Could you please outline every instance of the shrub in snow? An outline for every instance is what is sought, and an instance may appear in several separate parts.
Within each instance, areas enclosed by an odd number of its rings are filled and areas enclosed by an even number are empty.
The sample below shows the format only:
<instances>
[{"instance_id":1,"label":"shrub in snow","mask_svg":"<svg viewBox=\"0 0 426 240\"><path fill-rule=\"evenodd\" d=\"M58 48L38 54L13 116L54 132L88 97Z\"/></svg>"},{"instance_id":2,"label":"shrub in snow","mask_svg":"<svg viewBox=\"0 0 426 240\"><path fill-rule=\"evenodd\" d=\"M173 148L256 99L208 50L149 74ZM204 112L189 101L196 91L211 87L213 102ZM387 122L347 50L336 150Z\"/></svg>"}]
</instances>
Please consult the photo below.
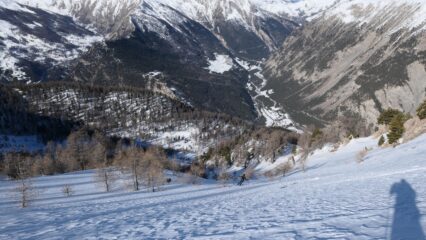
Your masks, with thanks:
<instances>
[{"instance_id":1,"label":"shrub in snow","mask_svg":"<svg viewBox=\"0 0 426 240\"><path fill-rule=\"evenodd\" d=\"M289 172L292 170L293 166L294 165L290 162L285 162L287 163L281 164L278 168L278 172L280 175L281 173L283 177Z\"/></svg>"},{"instance_id":2,"label":"shrub in snow","mask_svg":"<svg viewBox=\"0 0 426 240\"><path fill-rule=\"evenodd\" d=\"M225 187L227 183L232 179L232 175L228 172L227 173L226 168L223 168L220 172L218 176L218 181L220 181Z\"/></svg>"},{"instance_id":3,"label":"shrub in snow","mask_svg":"<svg viewBox=\"0 0 426 240\"><path fill-rule=\"evenodd\" d=\"M359 163L363 162L365 157L368 153L368 149L366 148L357 153L356 159L358 163Z\"/></svg>"},{"instance_id":4,"label":"shrub in snow","mask_svg":"<svg viewBox=\"0 0 426 240\"><path fill-rule=\"evenodd\" d=\"M63 192L64 196L69 197L73 195L74 193L74 191L71 186L67 184L68 185L64 185L62 189L62 194Z\"/></svg>"},{"instance_id":5,"label":"shrub in snow","mask_svg":"<svg viewBox=\"0 0 426 240\"><path fill-rule=\"evenodd\" d=\"M249 167L245 169L244 173L247 180L249 180L253 178L255 173L255 168L253 167Z\"/></svg>"},{"instance_id":6,"label":"shrub in snow","mask_svg":"<svg viewBox=\"0 0 426 240\"><path fill-rule=\"evenodd\" d=\"M22 208L28 207L29 203L34 200L37 196L38 194L36 190L33 186L31 179L32 175L31 166L29 163L28 158L27 160L19 162L16 163L17 175L16 177L17 181L17 186L15 189L17 196L16 196L19 201Z\"/></svg>"},{"instance_id":7,"label":"shrub in snow","mask_svg":"<svg viewBox=\"0 0 426 240\"><path fill-rule=\"evenodd\" d=\"M24 208L28 207L31 201L33 201L37 196L38 195L36 189L34 188L32 183L30 179L19 179L17 182L17 186L15 189L16 194L16 198L20 204L21 207Z\"/></svg>"},{"instance_id":8,"label":"shrub in snow","mask_svg":"<svg viewBox=\"0 0 426 240\"><path fill-rule=\"evenodd\" d=\"M187 176L186 182L192 184L198 184L200 179L206 177L206 168L204 163L203 162L195 161L191 164L190 168L190 172Z\"/></svg>"}]
</instances>

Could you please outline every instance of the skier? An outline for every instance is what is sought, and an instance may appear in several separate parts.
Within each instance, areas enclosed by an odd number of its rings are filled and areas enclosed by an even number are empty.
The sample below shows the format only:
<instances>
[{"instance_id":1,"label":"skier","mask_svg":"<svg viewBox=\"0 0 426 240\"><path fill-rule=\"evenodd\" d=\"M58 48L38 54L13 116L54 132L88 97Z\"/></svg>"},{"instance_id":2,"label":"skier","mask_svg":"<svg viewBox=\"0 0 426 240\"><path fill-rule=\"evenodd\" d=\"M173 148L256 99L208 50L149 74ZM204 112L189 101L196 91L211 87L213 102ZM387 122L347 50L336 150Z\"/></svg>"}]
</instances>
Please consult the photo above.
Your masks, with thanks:
<instances>
[{"instance_id":1,"label":"skier","mask_svg":"<svg viewBox=\"0 0 426 240\"><path fill-rule=\"evenodd\" d=\"M246 179L246 175L244 173L240 178L240 182L238 184L240 187Z\"/></svg>"}]
</instances>

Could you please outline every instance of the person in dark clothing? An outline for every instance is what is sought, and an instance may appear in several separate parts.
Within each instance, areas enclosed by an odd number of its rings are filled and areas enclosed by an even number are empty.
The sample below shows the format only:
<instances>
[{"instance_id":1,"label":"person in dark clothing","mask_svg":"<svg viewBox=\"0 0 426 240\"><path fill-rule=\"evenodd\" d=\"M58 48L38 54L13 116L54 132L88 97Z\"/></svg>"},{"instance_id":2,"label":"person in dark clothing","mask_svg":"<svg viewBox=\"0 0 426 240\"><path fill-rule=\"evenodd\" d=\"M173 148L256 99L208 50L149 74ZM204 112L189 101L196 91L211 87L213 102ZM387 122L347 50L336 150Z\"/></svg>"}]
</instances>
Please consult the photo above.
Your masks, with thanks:
<instances>
[{"instance_id":1,"label":"person in dark clothing","mask_svg":"<svg viewBox=\"0 0 426 240\"><path fill-rule=\"evenodd\" d=\"M240 178L240 182L238 184L240 187L246 179L246 175L244 173Z\"/></svg>"}]
</instances>

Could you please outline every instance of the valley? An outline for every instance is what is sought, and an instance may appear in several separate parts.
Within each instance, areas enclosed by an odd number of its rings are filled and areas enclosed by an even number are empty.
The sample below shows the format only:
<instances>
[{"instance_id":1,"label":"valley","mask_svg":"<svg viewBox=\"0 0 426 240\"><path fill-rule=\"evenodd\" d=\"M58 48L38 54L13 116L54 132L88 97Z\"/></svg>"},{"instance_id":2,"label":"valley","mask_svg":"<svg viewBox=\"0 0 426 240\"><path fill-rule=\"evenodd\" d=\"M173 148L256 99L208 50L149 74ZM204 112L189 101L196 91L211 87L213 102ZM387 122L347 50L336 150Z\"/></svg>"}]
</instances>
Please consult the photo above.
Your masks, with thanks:
<instances>
[{"instance_id":1,"label":"valley","mask_svg":"<svg viewBox=\"0 0 426 240\"><path fill-rule=\"evenodd\" d=\"M0 223L0 239L357 239L426 240L426 193L423 186L426 168L426 0L69 0L0 0Z\"/></svg>"}]
</instances>

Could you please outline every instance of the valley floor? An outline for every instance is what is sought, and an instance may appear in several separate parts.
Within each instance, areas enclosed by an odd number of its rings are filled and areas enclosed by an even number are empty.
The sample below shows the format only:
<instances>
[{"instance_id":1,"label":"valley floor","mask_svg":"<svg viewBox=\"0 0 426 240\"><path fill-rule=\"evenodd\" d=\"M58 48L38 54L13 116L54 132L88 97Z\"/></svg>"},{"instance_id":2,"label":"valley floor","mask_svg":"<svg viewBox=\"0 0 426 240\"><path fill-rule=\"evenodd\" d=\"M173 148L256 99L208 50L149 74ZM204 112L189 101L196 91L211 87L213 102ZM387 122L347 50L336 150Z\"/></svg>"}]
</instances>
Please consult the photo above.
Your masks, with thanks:
<instances>
[{"instance_id":1,"label":"valley floor","mask_svg":"<svg viewBox=\"0 0 426 240\"><path fill-rule=\"evenodd\" d=\"M226 186L210 182L197 185L190 185L176 182L163 187L163 191L152 193L117 190L110 193L103 193L98 185L93 183L94 173L90 171L57 176L41 177L34 180L39 192L38 198L29 208L23 209L18 208L11 195L13 183L4 179L0 180L0 239L358 239L414 239L418 240L425 239L426 219L426 134L415 140L395 148L377 149L377 140L369 138L355 140L335 152L324 150L318 151L310 158L306 173L297 169L284 178L272 180L253 180L240 187L230 184ZM356 154L366 147L373 148L360 164L356 161ZM70 184L76 193L68 198L63 196L61 189L64 184Z\"/></svg>"}]
</instances>

